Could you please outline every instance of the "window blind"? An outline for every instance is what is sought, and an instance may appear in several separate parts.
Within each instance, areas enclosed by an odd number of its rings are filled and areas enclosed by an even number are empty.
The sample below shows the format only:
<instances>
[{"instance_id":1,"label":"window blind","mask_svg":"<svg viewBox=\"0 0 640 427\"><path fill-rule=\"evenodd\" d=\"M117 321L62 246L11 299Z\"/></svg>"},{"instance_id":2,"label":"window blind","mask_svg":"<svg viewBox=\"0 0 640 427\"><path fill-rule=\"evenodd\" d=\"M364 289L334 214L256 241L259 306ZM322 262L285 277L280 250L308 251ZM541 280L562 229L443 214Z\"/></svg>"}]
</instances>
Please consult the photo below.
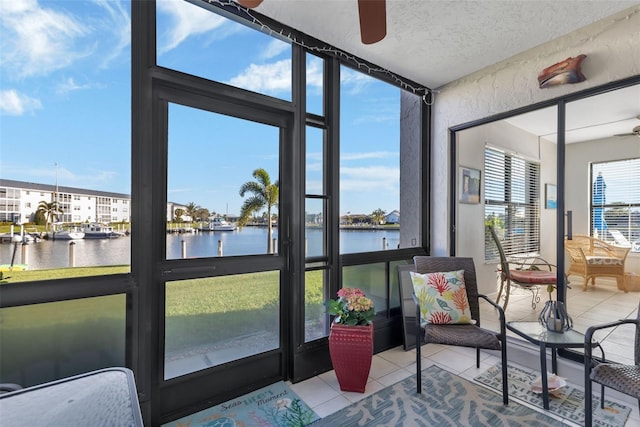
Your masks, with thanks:
<instances>
[{"instance_id":1,"label":"window blind","mask_svg":"<svg viewBox=\"0 0 640 427\"><path fill-rule=\"evenodd\" d=\"M492 148L485 148L485 178L484 182L485 206L485 225L493 225L502 242L506 255L539 253L540 243L539 233L540 225L540 185L539 181L540 169L538 164L518 156ZM500 258L498 252L487 230L485 234L485 261L494 260Z\"/></svg>"},{"instance_id":2,"label":"window blind","mask_svg":"<svg viewBox=\"0 0 640 427\"><path fill-rule=\"evenodd\" d=\"M640 158L616 161L596 163L591 164L590 227L591 235L616 245L630 247L633 252L640 252Z\"/></svg>"}]
</instances>

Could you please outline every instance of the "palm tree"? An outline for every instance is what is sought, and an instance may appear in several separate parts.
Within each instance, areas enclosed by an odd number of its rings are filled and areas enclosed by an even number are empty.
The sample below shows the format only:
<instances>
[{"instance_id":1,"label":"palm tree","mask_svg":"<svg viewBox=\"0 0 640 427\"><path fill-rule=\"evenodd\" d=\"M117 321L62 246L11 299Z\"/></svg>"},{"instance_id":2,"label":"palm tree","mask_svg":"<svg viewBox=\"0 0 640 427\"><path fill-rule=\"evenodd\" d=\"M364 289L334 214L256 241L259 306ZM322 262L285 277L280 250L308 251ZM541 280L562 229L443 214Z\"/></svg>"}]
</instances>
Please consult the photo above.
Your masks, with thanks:
<instances>
[{"instance_id":1,"label":"palm tree","mask_svg":"<svg viewBox=\"0 0 640 427\"><path fill-rule=\"evenodd\" d=\"M385 217L386 212L379 208L372 212L371 216L374 222L374 225L378 225L381 224Z\"/></svg>"},{"instance_id":2,"label":"palm tree","mask_svg":"<svg viewBox=\"0 0 640 427\"><path fill-rule=\"evenodd\" d=\"M207 208L203 208L199 207L196 211L196 217L199 222L203 222L207 220L210 216L210 212Z\"/></svg>"},{"instance_id":3,"label":"palm tree","mask_svg":"<svg viewBox=\"0 0 640 427\"><path fill-rule=\"evenodd\" d=\"M192 222L196 221L197 211L200 207L193 202L189 202L185 207L185 211L187 216L191 217L191 222Z\"/></svg>"},{"instance_id":4,"label":"palm tree","mask_svg":"<svg viewBox=\"0 0 640 427\"><path fill-rule=\"evenodd\" d=\"M58 205L56 201L49 202L41 201L36 211L41 213L45 216L46 222L46 228L49 232L51 222L52 224L55 220L59 214L63 213L62 209Z\"/></svg>"},{"instance_id":5,"label":"palm tree","mask_svg":"<svg viewBox=\"0 0 640 427\"><path fill-rule=\"evenodd\" d=\"M278 205L279 195L279 186L278 181L272 183L269 175L263 168L255 169L252 174L256 181L250 181L243 184L239 191L240 196L244 197L247 192L253 194L245 200L241 208L240 218L238 222L240 229L247 224L253 214L266 207L267 213L267 218L272 218L271 210ZM269 253L273 253L272 240L272 221L268 219L267 249Z\"/></svg>"},{"instance_id":6,"label":"palm tree","mask_svg":"<svg viewBox=\"0 0 640 427\"><path fill-rule=\"evenodd\" d=\"M175 209L174 214L175 216L174 221L179 222L183 221L182 220L182 216L186 213L185 212L183 209L179 208L177 209Z\"/></svg>"}]
</instances>

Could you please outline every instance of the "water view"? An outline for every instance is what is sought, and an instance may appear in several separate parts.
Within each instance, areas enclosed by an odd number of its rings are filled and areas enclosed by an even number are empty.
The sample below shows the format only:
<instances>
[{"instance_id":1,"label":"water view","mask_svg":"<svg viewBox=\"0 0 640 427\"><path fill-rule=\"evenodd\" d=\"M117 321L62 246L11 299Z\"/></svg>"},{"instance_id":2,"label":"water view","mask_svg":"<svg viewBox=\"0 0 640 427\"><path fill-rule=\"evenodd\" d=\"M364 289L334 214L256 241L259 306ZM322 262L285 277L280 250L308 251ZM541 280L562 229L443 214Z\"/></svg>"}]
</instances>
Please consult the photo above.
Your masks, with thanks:
<instances>
[{"instance_id":1,"label":"water view","mask_svg":"<svg viewBox=\"0 0 640 427\"><path fill-rule=\"evenodd\" d=\"M178 259L182 257L183 247L187 258L209 257L218 256L220 249L223 256L233 256L267 253L267 228L247 227L239 231L185 233L167 235L167 259ZM76 267L91 266L126 265L130 263L131 243L130 236L111 239L86 239L72 241ZM384 244L388 250L397 248L399 243L399 230L340 230L341 253L368 252L382 250ZM60 240L46 240L39 243L28 244L28 257L27 262L29 270L68 267L70 256L70 241ZM307 239L306 246L308 256L322 256L322 230L312 228L307 230ZM3 243L0 247L0 264L22 263L22 247ZM274 229L273 238L278 239L278 230Z\"/></svg>"}]
</instances>

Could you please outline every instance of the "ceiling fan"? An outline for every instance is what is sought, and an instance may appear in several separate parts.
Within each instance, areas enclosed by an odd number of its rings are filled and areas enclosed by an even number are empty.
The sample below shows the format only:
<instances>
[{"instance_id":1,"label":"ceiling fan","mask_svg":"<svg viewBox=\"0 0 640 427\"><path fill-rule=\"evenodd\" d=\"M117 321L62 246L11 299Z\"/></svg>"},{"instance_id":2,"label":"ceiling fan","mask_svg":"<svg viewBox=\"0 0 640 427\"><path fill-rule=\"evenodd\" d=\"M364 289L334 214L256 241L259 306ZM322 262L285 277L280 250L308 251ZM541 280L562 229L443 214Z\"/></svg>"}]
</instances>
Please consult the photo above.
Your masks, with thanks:
<instances>
[{"instance_id":1,"label":"ceiling fan","mask_svg":"<svg viewBox=\"0 0 640 427\"><path fill-rule=\"evenodd\" d=\"M386 0L358 0L359 17L360 25L361 39L363 44L373 44L383 39L386 35ZM260 5L263 0L235 0L241 5L250 9L254 8Z\"/></svg>"},{"instance_id":2,"label":"ceiling fan","mask_svg":"<svg viewBox=\"0 0 640 427\"><path fill-rule=\"evenodd\" d=\"M613 135L616 136L636 136L640 137L640 125L638 125L633 128L630 133L619 134ZM640 120L640 116L635 117Z\"/></svg>"}]
</instances>

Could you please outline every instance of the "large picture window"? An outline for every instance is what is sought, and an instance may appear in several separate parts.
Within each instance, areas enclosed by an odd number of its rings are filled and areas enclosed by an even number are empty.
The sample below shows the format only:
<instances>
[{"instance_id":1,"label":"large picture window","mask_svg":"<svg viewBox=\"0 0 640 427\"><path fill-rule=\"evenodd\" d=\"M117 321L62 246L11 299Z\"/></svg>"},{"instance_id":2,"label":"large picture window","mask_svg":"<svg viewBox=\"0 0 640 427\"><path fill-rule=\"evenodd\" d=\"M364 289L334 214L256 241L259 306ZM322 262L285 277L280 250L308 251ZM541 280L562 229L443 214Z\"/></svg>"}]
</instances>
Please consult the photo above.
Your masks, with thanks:
<instances>
[{"instance_id":1,"label":"large picture window","mask_svg":"<svg viewBox=\"0 0 640 427\"><path fill-rule=\"evenodd\" d=\"M486 148L485 153L485 224L491 224L501 236L504 250L507 255L538 253L540 248L539 230L540 186L539 180L540 172L539 164L494 148ZM497 249L488 235L485 239L485 260L492 260L498 257Z\"/></svg>"},{"instance_id":2,"label":"large picture window","mask_svg":"<svg viewBox=\"0 0 640 427\"><path fill-rule=\"evenodd\" d=\"M400 209L401 195L408 197L409 188L401 188L401 152L416 143L405 133L401 136L402 123L411 115L402 115L402 89L344 66L341 67L340 122L340 255L398 249L405 247L415 247L419 245L416 224L411 223L411 212L405 212L404 218ZM415 101L407 95L404 102L408 105ZM404 173L409 174L409 167L405 165Z\"/></svg>"},{"instance_id":3,"label":"large picture window","mask_svg":"<svg viewBox=\"0 0 640 427\"><path fill-rule=\"evenodd\" d=\"M169 103L169 150L167 174L168 178L167 198L168 202L167 218L166 259L236 256L273 253L274 240L278 240L278 227L268 229L268 210L273 224L277 222L278 206L277 201L268 208L265 200L251 198L261 191L264 182L254 177L254 171L263 170L271 183L277 183L279 178L279 157L278 153L279 129L275 127L181 105ZM244 224L241 219L247 199L255 203L255 208L246 210L248 218ZM240 189L245 187L249 183L249 189L241 195ZM194 121L198 123L196 130L192 125Z\"/></svg>"},{"instance_id":4,"label":"large picture window","mask_svg":"<svg viewBox=\"0 0 640 427\"><path fill-rule=\"evenodd\" d=\"M46 1L3 2L1 27L3 39L0 66L2 76L0 146L0 234L10 236L10 240L0 246L0 264L11 271L9 282L27 282L85 276L99 276L130 272L131 245L131 214L123 205L131 202L131 50L129 38L131 33L130 2ZM15 154L27 146L29 154Z\"/></svg>"},{"instance_id":5,"label":"large picture window","mask_svg":"<svg viewBox=\"0 0 640 427\"><path fill-rule=\"evenodd\" d=\"M400 90L396 87L343 66L341 70L340 145L340 207L341 215L340 254L368 252L398 248L400 235L399 205L400 201L399 182L400 120ZM394 221L387 221L387 216L395 212Z\"/></svg>"},{"instance_id":6,"label":"large picture window","mask_svg":"<svg viewBox=\"0 0 640 427\"><path fill-rule=\"evenodd\" d=\"M590 225L591 235L619 246L630 247L633 252L640 252L640 158L598 163L591 164L591 182Z\"/></svg>"}]
</instances>

